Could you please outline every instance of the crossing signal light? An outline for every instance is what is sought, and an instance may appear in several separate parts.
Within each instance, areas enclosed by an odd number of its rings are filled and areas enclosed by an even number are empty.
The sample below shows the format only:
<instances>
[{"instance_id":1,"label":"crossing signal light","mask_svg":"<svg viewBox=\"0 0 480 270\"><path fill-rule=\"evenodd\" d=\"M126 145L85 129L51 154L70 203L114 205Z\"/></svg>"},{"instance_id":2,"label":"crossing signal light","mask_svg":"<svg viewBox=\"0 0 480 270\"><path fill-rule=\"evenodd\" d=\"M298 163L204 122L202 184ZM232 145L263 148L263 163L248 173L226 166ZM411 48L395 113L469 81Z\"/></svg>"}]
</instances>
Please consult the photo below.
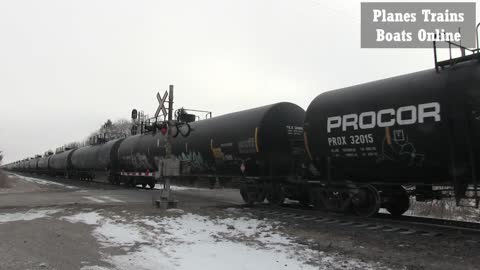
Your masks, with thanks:
<instances>
[{"instance_id":1,"label":"crossing signal light","mask_svg":"<svg viewBox=\"0 0 480 270\"><path fill-rule=\"evenodd\" d=\"M168 129L167 123L166 122L162 122L157 124L157 128L159 129L163 136L164 135L167 133Z\"/></svg>"},{"instance_id":2,"label":"crossing signal light","mask_svg":"<svg viewBox=\"0 0 480 270\"><path fill-rule=\"evenodd\" d=\"M162 127L161 126L160 131L162 134L163 135L165 135L166 134L168 129L166 128L168 127Z\"/></svg>"}]
</instances>

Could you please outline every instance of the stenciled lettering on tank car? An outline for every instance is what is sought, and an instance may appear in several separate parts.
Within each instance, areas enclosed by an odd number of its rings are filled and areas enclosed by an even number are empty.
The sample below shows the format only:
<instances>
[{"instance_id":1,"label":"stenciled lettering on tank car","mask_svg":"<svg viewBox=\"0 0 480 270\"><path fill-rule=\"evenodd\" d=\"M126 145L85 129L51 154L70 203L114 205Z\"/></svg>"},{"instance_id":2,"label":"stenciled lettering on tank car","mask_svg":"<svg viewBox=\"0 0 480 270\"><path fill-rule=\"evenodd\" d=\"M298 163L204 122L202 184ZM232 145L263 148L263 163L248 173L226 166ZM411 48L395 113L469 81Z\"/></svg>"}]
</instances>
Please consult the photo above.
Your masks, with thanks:
<instances>
[{"instance_id":1,"label":"stenciled lettering on tank car","mask_svg":"<svg viewBox=\"0 0 480 270\"><path fill-rule=\"evenodd\" d=\"M328 117L327 122L327 133L331 133L335 129L341 128L342 131L372 129L376 127L390 127L396 125L412 125L418 123L424 123L426 120L431 119L437 122L441 121L440 110L440 104L437 102L431 102L415 105L402 106L396 109L392 108L383 109L376 112L375 111L371 111Z\"/></svg>"}]
</instances>

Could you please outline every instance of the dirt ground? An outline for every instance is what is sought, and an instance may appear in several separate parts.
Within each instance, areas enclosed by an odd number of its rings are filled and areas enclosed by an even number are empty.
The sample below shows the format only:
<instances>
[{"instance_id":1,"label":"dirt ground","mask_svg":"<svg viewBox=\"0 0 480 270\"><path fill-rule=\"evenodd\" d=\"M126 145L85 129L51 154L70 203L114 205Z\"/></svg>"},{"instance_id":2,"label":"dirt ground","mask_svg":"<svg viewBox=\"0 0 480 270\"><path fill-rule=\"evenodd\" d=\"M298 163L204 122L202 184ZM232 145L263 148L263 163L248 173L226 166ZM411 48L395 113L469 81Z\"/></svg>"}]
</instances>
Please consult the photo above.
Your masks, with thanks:
<instances>
[{"instance_id":1,"label":"dirt ground","mask_svg":"<svg viewBox=\"0 0 480 270\"><path fill-rule=\"evenodd\" d=\"M9 177L3 172L4 171L0 169L0 189L3 188L9 188L10 186Z\"/></svg>"}]
</instances>

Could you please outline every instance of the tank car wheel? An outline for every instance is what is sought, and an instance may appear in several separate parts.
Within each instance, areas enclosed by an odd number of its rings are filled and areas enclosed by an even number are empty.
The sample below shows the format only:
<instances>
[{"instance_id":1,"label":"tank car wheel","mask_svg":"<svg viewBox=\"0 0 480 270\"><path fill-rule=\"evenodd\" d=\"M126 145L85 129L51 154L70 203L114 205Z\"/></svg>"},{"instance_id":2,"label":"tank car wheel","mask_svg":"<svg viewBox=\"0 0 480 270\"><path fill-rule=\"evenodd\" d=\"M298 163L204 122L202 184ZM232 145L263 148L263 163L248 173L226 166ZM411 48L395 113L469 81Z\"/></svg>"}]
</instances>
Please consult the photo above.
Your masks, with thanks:
<instances>
[{"instance_id":1,"label":"tank car wheel","mask_svg":"<svg viewBox=\"0 0 480 270\"><path fill-rule=\"evenodd\" d=\"M146 183L142 183L142 188L145 189L147 185Z\"/></svg>"},{"instance_id":2,"label":"tank car wheel","mask_svg":"<svg viewBox=\"0 0 480 270\"><path fill-rule=\"evenodd\" d=\"M308 196L304 196L300 198L299 201L300 205L305 208L309 207L311 203L311 202Z\"/></svg>"},{"instance_id":3,"label":"tank car wheel","mask_svg":"<svg viewBox=\"0 0 480 270\"><path fill-rule=\"evenodd\" d=\"M381 200L380 195L378 191L374 186L370 185L359 187L357 193L353 195L352 201L352 205L354 213L359 216L366 217L372 216L378 212L380 208L381 204Z\"/></svg>"},{"instance_id":4,"label":"tank car wheel","mask_svg":"<svg viewBox=\"0 0 480 270\"><path fill-rule=\"evenodd\" d=\"M240 193L243 200L248 206L252 206L253 205L255 201L249 194L247 190L247 186L244 184L243 183L240 189Z\"/></svg>"},{"instance_id":5,"label":"tank car wheel","mask_svg":"<svg viewBox=\"0 0 480 270\"><path fill-rule=\"evenodd\" d=\"M150 189L154 189L155 187L155 182L152 181L152 182L148 184L148 185Z\"/></svg>"},{"instance_id":6,"label":"tank car wheel","mask_svg":"<svg viewBox=\"0 0 480 270\"><path fill-rule=\"evenodd\" d=\"M121 185L123 184L126 185L128 184L128 178L124 176L118 176L118 178L116 178L116 184L120 186Z\"/></svg>"},{"instance_id":7,"label":"tank car wheel","mask_svg":"<svg viewBox=\"0 0 480 270\"><path fill-rule=\"evenodd\" d=\"M256 202L259 203L263 203L265 201L266 197L266 195L265 190L261 189L262 190L259 190L255 199Z\"/></svg>"},{"instance_id":8,"label":"tank car wheel","mask_svg":"<svg viewBox=\"0 0 480 270\"><path fill-rule=\"evenodd\" d=\"M314 209L321 210L325 210L326 208L322 198L326 195L323 194L323 190L319 188L314 188L310 190L311 205L312 204L314 208Z\"/></svg>"},{"instance_id":9,"label":"tank car wheel","mask_svg":"<svg viewBox=\"0 0 480 270\"><path fill-rule=\"evenodd\" d=\"M274 194L268 193L270 194L267 194L266 198L269 203L273 205L282 205L285 199L284 194L282 193L278 194Z\"/></svg>"},{"instance_id":10,"label":"tank car wheel","mask_svg":"<svg viewBox=\"0 0 480 270\"><path fill-rule=\"evenodd\" d=\"M281 185L279 184L272 184L268 190L267 188L266 197L267 200L270 204L275 205L282 205L285 199L285 194Z\"/></svg>"},{"instance_id":11,"label":"tank car wheel","mask_svg":"<svg viewBox=\"0 0 480 270\"><path fill-rule=\"evenodd\" d=\"M323 202L320 198L317 198L312 201L312 202L314 209L320 210L324 210L326 208Z\"/></svg>"},{"instance_id":12,"label":"tank car wheel","mask_svg":"<svg viewBox=\"0 0 480 270\"><path fill-rule=\"evenodd\" d=\"M136 182L134 178L135 177L130 177L127 183L126 183L128 187L134 187L136 186Z\"/></svg>"},{"instance_id":13,"label":"tank car wheel","mask_svg":"<svg viewBox=\"0 0 480 270\"><path fill-rule=\"evenodd\" d=\"M410 199L408 194L404 187L400 186L395 186L394 190L390 196L388 197L388 201L389 202L385 203L385 208L391 215L396 216L400 216L402 215L409 209L410 205Z\"/></svg>"},{"instance_id":14,"label":"tank car wheel","mask_svg":"<svg viewBox=\"0 0 480 270\"><path fill-rule=\"evenodd\" d=\"M254 204L254 200L248 196L248 193L243 189L241 189L240 192L241 195L243 200L247 205L252 206Z\"/></svg>"}]
</instances>

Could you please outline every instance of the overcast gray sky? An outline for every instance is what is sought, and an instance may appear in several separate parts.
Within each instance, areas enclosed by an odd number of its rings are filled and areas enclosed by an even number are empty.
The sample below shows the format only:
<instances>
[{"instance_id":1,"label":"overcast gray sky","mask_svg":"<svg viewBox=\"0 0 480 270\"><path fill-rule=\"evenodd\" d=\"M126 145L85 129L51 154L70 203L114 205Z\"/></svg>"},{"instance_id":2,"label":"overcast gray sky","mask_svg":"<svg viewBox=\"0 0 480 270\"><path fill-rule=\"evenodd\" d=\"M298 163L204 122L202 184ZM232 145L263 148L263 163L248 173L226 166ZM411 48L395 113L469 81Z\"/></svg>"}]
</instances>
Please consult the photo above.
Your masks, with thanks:
<instances>
[{"instance_id":1,"label":"overcast gray sky","mask_svg":"<svg viewBox=\"0 0 480 270\"><path fill-rule=\"evenodd\" d=\"M360 1L284 0L256 0L150 1L96 0L68 1L0 0L0 149L5 152L7 162L42 153L68 142L82 140L107 119L128 118L132 108L142 109L148 113L154 113L157 105L155 94L166 90L169 84L175 84L175 106L210 110L217 115L281 101L290 101L306 109L310 101L321 92L342 87L433 67L433 54L431 49L360 49Z\"/></svg>"}]
</instances>

